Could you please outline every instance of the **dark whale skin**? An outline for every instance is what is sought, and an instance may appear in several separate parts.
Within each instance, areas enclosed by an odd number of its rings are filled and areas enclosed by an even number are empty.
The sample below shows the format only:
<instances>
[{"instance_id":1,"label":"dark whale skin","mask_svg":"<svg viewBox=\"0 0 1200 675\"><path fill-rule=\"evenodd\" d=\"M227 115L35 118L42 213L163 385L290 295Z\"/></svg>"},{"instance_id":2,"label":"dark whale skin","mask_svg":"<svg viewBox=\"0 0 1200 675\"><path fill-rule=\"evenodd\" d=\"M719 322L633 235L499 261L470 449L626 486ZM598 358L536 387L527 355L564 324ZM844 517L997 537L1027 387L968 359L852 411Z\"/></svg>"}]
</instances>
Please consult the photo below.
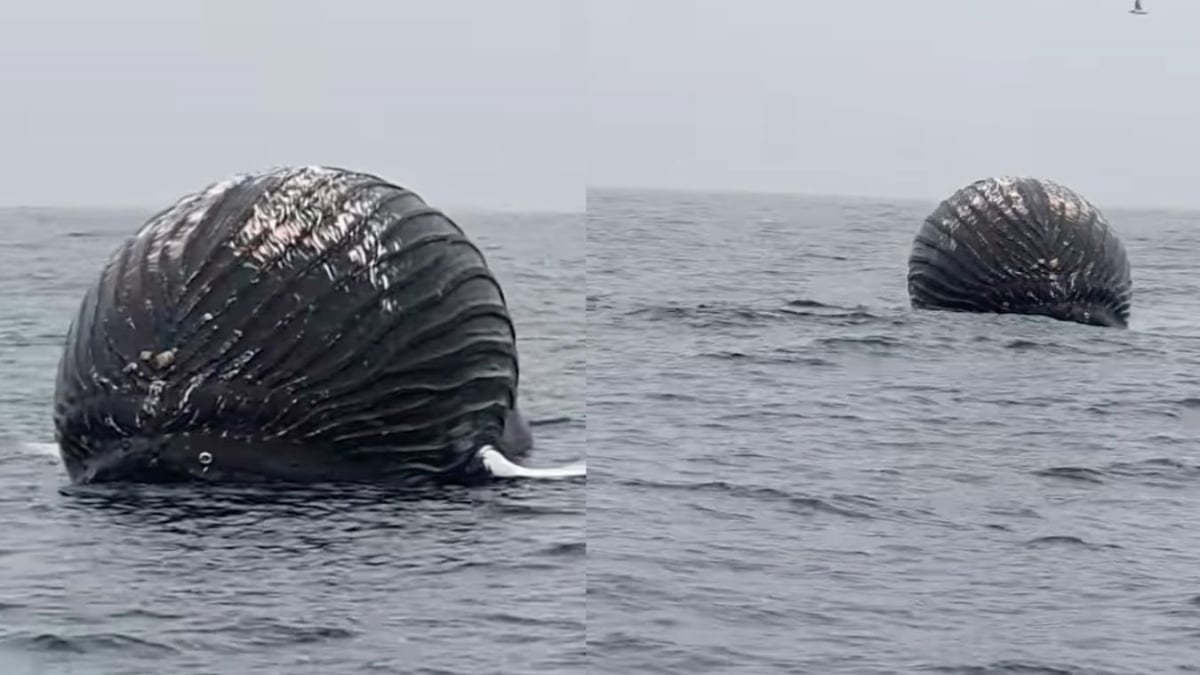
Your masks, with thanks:
<instances>
[{"instance_id":1,"label":"dark whale skin","mask_svg":"<svg viewBox=\"0 0 1200 675\"><path fill-rule=\"evenodd\" d=\"M1039 315L1096 326L1127 327L1133 295L1129 261L1124 247L1099 209L1066 187L1049 180L1019 177L995 177L976 181L943 200L925 220L915 238L908 264L908 290L913 308L923 309Z\"/></svg>"},{"instance_id":2,"label":"dark whale skin","mask_svg":"<svg viewBox=\"0 0 1200 675\"><path fill-rule=\"evenodd\" d=\"M502 290L481 252L452 220L412 192L372 175L328 167L289 167L213 184L152 217L112 254L70 325L59 366L54 399L54 425L62 459L71 482L360 482L383 483L470 482L484 480L476 451L489 443L512 458L530 450L533 436L517 408L519 370L515 331Z\"/></svg>"}]
</instances>

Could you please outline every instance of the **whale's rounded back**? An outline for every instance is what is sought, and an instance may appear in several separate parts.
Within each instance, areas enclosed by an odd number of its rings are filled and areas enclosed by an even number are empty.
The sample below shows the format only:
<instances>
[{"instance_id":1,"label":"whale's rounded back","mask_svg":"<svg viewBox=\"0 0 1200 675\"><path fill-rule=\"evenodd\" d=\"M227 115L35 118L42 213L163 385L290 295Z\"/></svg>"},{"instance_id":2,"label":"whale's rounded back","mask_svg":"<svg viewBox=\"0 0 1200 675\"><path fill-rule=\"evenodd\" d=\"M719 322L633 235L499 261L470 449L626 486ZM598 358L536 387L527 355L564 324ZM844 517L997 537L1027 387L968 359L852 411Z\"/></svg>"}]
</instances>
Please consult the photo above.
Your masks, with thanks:
<instances>
[{"instance_id":1,"label":"whale's rounded back","mask_svg":"<svg viewBox=\"0 0 1200 675\"><path fill-rule=\"evenodd\" d=\"M1099 209L1075 192L1050 180L1003 177L979 180L959 190L939 204L924 221L914 241L908 267L908 292L915 308L1041 315L1093 325L1126 327L1133 298L1130 268L1125 249Z\"/></svg>"},{"instance_id":2,"label":"whale's rounded back","mask_svg":"<svg viewBox=\"0 0 1200 675\"><path fill-rule=\"evenodd\" d=\"M324 167L304 167L238 177L185 197L149 220L115 251L87 294L69 330L56 384L54 420L63 461L73 481L268 480L376 480L458 475L470 472L475 450L484 445L502 445L506 417L515 413L519 371L514 329L501 288L480 251L454 222L410 191L371 175Z\"/></svg>"}]
</instances>

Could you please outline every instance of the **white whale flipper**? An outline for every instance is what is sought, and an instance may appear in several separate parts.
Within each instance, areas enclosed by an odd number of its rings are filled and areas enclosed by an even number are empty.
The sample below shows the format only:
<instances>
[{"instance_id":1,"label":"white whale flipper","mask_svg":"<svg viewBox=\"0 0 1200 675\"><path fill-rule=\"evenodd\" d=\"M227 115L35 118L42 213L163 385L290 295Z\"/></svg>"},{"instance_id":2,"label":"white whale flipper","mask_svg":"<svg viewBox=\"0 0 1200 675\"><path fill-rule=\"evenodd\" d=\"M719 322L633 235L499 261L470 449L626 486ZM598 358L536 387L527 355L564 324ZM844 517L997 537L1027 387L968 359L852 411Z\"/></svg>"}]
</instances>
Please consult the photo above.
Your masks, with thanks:
<instances>
[{"instance_id":1,"label":"white whale flipper","mask_svg":"<svg viewBox=\"0 0 1200 675\"><path fill-rule=\"evenodd\" d=\"M586 461L577 462L557 467L539 468L523 467L512 462L500 452L490 445L485 445L478 451L478 455L485 468L492 476L500 478L529 478L552 479L569 478L586 476Z\"/></svg>"}]
</instances>

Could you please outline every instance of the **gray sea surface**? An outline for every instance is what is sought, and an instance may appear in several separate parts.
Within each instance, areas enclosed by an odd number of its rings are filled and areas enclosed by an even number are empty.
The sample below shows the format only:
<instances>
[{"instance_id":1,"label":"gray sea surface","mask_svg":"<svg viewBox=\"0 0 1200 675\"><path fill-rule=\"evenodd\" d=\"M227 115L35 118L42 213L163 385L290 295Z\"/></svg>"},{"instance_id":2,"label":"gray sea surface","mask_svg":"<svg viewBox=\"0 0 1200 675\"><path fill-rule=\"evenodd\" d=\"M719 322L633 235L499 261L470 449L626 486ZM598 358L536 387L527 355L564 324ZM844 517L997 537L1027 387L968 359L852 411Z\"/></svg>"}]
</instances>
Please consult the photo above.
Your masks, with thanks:
<instances>
[{"instance_id":1,"label":"gray sea surface","mask_svg":"<svg viewBox=\"0 0 1200 675\"><path fill-rule=\"evenodd\" d=\"M592 190L588 218L588 636L591 673L767 673L1156 674L1200 672L1200 277L1196 273L1200 214L1122 210L1099 203L1129 251L1136 289L1130 329L1097 328L1032 317L912 311L904 283L911 240L933 203L779 196Z\"/></svg>"},{"instance_id":2,"label":"gray sea surface","mask_svg":"<svg viewBox=\"0 0 1200 675\"><path fill-rule=\"evenodd\" d=\"M136 230L150 212L0 209L0 582L0 672L4 675L127 675L428 673L577 673L585 671L586 484L579 480L498 483L487 487L401 494L375 489L277 490L209 487L70 488L54 447L51 408L56 366L69 322L112 249ZM502 283L519 332L522 406L535 425L537 448L527 463L540 466L568 463L585 458L585 239L582 214L451 214L481 246Z\"/></svg>"}]
</instances>

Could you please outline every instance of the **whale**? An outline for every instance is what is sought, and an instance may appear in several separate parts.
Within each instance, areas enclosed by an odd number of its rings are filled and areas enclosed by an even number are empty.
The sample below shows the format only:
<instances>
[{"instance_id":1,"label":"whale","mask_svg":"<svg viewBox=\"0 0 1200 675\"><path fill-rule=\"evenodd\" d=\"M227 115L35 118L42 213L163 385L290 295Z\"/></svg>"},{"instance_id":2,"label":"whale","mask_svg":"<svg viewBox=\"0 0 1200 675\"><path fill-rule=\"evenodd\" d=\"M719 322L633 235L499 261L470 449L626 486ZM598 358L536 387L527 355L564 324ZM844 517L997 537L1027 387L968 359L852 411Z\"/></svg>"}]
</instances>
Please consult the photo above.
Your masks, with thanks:
<instances>
[{"instance_id":1,"label":"whale","mask_svg":"<svg viewBox=\"0 0 1200 675\"><path fill-rule=\"evenodd\" d=\"M473 483L490 479L489 466L504 466L514 476L534 445L532 428L518 407L519 364L515 327L501 286L480 249L451 218L412 191L372 174L325 166L302 166L237 175L184 196L148 219L113 251L82 298L67 332L55 382L53 420L59 454L71 483L258 483L262 482Z\"/></svg>"},{"instance_id":2,"label":"whale","mask_svg":"<svg viewBox=\"0 0 1200 675\"><path fill-rule=\"evenodd\" d=\"M1128 324L1133 296L1130 265L1125 248L1099 208L1074 191L1054 181L1039 178L999 176L980 179L956 191L944 200L924 219L915 236L908 261L907 288L914 309L968 312L1037 315L1093 326L1125 328Z\"/></svg>"}]
</instances>

